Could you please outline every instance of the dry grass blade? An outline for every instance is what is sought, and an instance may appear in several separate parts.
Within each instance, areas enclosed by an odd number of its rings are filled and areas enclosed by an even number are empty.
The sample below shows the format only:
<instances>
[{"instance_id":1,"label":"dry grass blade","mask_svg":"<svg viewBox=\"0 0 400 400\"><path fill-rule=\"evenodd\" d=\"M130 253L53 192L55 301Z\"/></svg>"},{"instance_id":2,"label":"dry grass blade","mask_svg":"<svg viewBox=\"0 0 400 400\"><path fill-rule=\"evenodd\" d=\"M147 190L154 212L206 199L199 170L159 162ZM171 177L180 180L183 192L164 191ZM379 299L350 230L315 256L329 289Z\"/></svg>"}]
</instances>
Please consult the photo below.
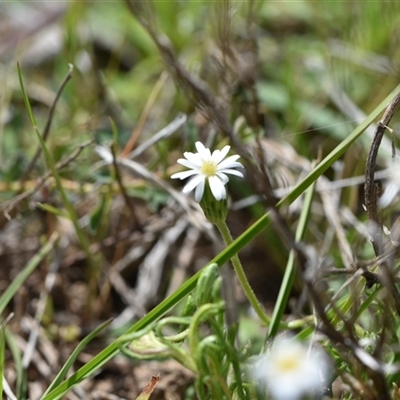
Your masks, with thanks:
<instances>
[{"instance_id":1,"label":"dry grass blade","mask_svg":"<svg viewBox=\"0 0 400 400\"><path fill-rule=\"evenodd\" d=\"M176 266L173 270L168 289L167 296L171 295L173 293L182 285L185 280L186 271L190 264L194 255L195 244L199 240L200 236L200 231L193 227L188 227L185 238L177 257Z\"/></svg>"},{"instance_id":2,"label":"dry grass blade","mask_svg":"<svg viewBox=\"0 0 400 400\"><path fill-rule=\"evenodd\" d=\"M167 138L181 128L185 124L187 120L187 116L185 114L181 114L176 117L173 121L161 130L155 134L151 136L151 138L146 141L138 146L135 150L128 154L127 158L131 159L135 158L139 156L148 149L155 144L162 140Z\"/></svg>"},{"instance_id":3,"label":"dry grass blade","mask_svg":"<svg viewBox=\"0 0 400 400\"><path fill-rule=\"evenodd\" d=\"M149 97L136 126L121 155L124 159L133 149L135 147L141 132L147 119L152 108L161 90L164 85L167 78L168 78L168 74L164 71L161 75L159 79L154 87L152 92Z\"/></svg>"},{"instance_id":4,"label":"dry grass blade","mask_svg":"<svg viewBox=\"0 0 400 400\"><path fill-rule=\"evenodd\" d=\"M8 400L18 400L14 393L12 391L10 386L4 376L3 377L3 388L5 395L6 395Z\"/></svg>"},{"instance_id":5,"label":"dry grass blade","mask_svg":"<svg viewBox=\"0 0 400 400\"><path fill-rule=\"evenodd\" d=\"M146 400L150 399L151 395L153 392L160 378L159 376L152 376L151 380L149 383L142 391L136 399L137 400Z\"/></svg>"},{"instance_id":6,"label":"dry grass blade","mask_svg":"<svg viewBox=\"0 0 400 400\"><path fill-rule=\"evenodd\" d=\"M166 258L175 242L186 229L188 224L186 218L182 218L177 221L176 225L165 232L145 258L145 259L140 267L135 290L135 295L139 302L142 308L146 308L149 302L154 300L157 295Z\"/></svg>"},{"instance_id":7,"label":"dry grass blade","mask_svg":"<svg viewBox=\"0 0 400 400\"><path fill-rule=\"evenodd\" d=\"M60 266L60 262L57 261L52 263L48 272L45 279L44 289L41 293L40 298L37 305L36 313L34 321L33 326L30 333L26 349L23 356L22 363L23 368L27 369L32 359L34 351L37 341L39 337L39 333L41 322L45 312L45 308L48 301L49 295L54 285L56 277L56 274Z\"/></svg>"},{"instance_id":8,"label":"dry grass blade","mask_svg":"<svg viewBox=\"0 0 400 400\"><path fill-rule=\"evenodd\" d=\"M366 115L346 94L346 93L336 86L329 85L328 95L341 112L341 113L349 118L353 121L357 123L365 119ZM391 155L392 151L392 145L389 139L383 137L381 145L381 149L386 156ZM376 127L374 123L365 130L366 138L372 141Z\"/></svg>"},{"instance_id":9,"label":"dry grass blade","mask_svg":"<svg viewBox=\"0 0 400 400\"><path fill-rule=\"evenodd\" d=\"M339 214L338 203L340 197L340 193L322 189L321 193L322 203L329 223L335 231L338 242L342 260L345 268L350 268L355 262L355 258L352 251L351 247L346 237L346 234L340 222Z\"/></svg>"}]
</instances>

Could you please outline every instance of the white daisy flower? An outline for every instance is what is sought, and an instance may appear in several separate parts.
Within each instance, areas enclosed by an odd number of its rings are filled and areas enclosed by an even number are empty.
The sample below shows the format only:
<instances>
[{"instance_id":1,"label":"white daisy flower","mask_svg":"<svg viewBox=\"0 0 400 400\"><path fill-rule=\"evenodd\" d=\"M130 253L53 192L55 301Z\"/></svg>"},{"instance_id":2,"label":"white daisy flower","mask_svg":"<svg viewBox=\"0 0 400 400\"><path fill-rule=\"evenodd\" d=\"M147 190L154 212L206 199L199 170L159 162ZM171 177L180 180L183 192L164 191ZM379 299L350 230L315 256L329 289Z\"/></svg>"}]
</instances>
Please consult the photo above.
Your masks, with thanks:
<instances>
[{"instance_id":1,"label":"white daisy flower","mask_svg":"<svg viewBox=\"0 0 400 400\"><path fill-rule=\"evenodd\" d=\"M211 151L198 141L195 144L198 153L184 152L185 159L178 159L178 163L188 168L188 171L176 173L171 176L172 179L184 179L191 177L187 184L183 187L183 193L188 193L195 189L195 201L200 202L203 196L206 183L207 181L215 199L219 201L226 198L226 191L225 186L229 180L227 174L243 177L242 173L233 168L243 167L241 163L236 161L241 157L237 154L224 159L230 150L230 145L225 146L222 150L215 150L211 155Z\"/></svg>"},{"instance_id":2,"label":"white daisy flower","mask_svg":"<svg viewBox=\"0 0 400 400\"><path fill-rule=\"evenodd\" d=\"M253 371L253 376L264 389L266 387L273 399L278 400L297 400L302 398L306 394L312 394L313 392L322 393L323 382L326 382L329 372L329 363L327 357L322 350L315 348L310 349L304 344L292 338L289 338L284 336L276 339L267 353L259 357Z\"/></svg>"}]
</instances>

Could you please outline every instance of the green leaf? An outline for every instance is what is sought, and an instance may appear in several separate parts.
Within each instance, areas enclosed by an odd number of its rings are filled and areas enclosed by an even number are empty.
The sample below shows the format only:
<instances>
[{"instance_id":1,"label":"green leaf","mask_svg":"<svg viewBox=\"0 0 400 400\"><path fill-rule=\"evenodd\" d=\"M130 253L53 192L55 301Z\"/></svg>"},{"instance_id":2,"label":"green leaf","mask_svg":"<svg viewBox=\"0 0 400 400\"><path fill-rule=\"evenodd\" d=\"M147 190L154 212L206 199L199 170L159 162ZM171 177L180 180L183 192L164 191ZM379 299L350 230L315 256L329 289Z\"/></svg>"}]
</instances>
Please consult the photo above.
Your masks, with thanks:
<instances>
[{"instance_id":1,"label":"green leaf","mask_svg":"<svg viewBox=\"0 0 400 400\"><path fill-rule=\"evenodd\" d=\"M88 343L92 340L101 332L107 327L109 326L112 321L112 318L102 324L93 331L82 340L78 345L62 368L57 375L44 394L44 396L63 381L69 370L79 355Z\"/></svg>"},{"instance_id":2,"label":"green leaf","mask_svg":"<svg viewBox=\"0 0 400 400\"><path fill-rule=\"evenodd\" d=\"M1 323L0 326L0 395L1 393L3 398L3 378L4 374L5 358L5 323Z\"/></svg>"},{"instance_id":3,"label":"green leaf","mask_svg":"<svg viewBox=\"0 0 400 400\"><path fill-rule=\"evenodd\" d=\"M5 308L28 277L51 250L53 248L58 236L55 232L47 242L35 255L28 263L20 273L15 277L11 283L0 297L0 314L2 314Z\"/></svg>"},{"instance_id":4,"label":"green leaf","mask_svg":"<svg viewBox=\"0 0 400 400\"><path fill-rule=\"evenodd\" d=\"M106 209L106 201L105 196L101 196L101 197L100 201L98 205L93 211L90 215L89 220L89 224L90 228L93 233L96 233L101 223L104 212Z\"/></svg>"},{"instance_id":5,"label":"green leaf","mask_svg":"<svg viewBox=\"0 0 400 400\"><path fill-rule=\"evenodd\" d=\"M22 359L21 352L17 344L14 336L11 331L7 326L5 331L6 335L7 346L11 353L14 361L16 377L16 395L17 399L21 399L26 398L27 384L27 371L23 369L22 364Z\"/></svg>"},{"instance_id":6,"label":"green leaf","mask_svg":"<svg viewBox=\"0 0 400 400\"><path fill-rule=\"evenodd\" d=\"M69 214L64 211L52 206L48 204L42 203L37 202L36 205L38 207L41 209L50 213L57 216L69 219Z\"/></svg>"},{"instance_id":7,"label":"green leaf","mask_svg":"<svg viewBox=\"0 0 400 400\"><path fill-rule=\"evenodd\" d=\"M295 276L294 252L292 249L290 252L283 279L271 319L271 323L269 331L266 337L266 341L275 336L278 331L280 323L292 289ZM312 185L308 189L305 194L304 202L296 232L295 240L298 242L302 240L306 230L312 204L313 195L315 190L315 186L316 182L314 181Z\"/></svg>"}]
</instances>

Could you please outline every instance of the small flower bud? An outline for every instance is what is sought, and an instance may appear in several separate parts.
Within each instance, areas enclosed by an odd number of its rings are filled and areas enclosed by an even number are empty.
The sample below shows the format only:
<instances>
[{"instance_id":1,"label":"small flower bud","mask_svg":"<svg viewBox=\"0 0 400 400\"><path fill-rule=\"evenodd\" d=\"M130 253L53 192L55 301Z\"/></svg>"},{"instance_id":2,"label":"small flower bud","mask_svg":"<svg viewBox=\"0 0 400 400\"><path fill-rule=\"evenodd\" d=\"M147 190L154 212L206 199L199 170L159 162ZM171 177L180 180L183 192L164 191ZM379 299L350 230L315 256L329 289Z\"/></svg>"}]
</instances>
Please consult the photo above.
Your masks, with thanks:
<instances>
[{"instance_id":1,"label":"small flower bud","mask_svg":"<svg viewBox=\"0 0 400 400\"><path fill-rule=\"evenodd\" d=\"M220 200L216 200L211 191L208 184L207 186L206 184L203 196L200 202L200 205L207 219L212 223L216 225L221 222L225 222L228 211L227 199L225 198Z\"/></svg>"}]
</instances>

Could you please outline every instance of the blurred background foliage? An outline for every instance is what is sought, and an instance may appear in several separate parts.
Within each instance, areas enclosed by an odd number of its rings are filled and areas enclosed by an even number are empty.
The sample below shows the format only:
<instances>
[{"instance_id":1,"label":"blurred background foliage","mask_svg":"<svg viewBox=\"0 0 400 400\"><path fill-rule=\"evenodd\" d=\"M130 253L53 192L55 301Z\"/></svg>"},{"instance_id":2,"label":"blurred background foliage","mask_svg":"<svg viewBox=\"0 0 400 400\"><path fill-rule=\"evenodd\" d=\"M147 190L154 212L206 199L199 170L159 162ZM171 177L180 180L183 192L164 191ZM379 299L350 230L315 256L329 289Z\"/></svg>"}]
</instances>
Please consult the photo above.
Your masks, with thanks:
<instances>
[{"instance_id":1,"label":"blurred background foliage","mask_svg":"<svg viewBox=\"0 0 400 400\"><path fill-rule=\"evenodd\" d=\"M43 157L27 172L38 145L26 111L18 80L16 62L20 63L23 77L39 129L43 130L58 88L71 63L74 67L73 77L63 91L54 116L47 145L56 162L70 156L77 147L88 140L109 145L114 139L113 122L118 133L117 154L121 154L136 128L142 123L135 146L146 141L172 121L180 112L188 115L188 122L178 132L152 146L138 161L158 177L169 182L170 174L177 171L176 160L185 151L191 150L195 141L200 140L212 147L227 144L230 138L208 121L201 106L174 77L149 33L123 1L95 2L15 2L0 2L0 200L10 217L23 225L15 236L20 242L4 246L0 257L10 270L0 272L1 289L5 287L47 234L56 229L62 234L71 230L48 210L37 207L38 202L62 209L60 198L51 183L9 209L7 204L25 189L31 189L47 169ZM252 145L256 138L275 141L277 153L273 170L275 189L291 186L306 172L310 162L327 154L357 126L398 83L400 68L400 1L357 2L331 1L167 1L145 2L152 10L148 20L169 39L179 60L194 77L206 83L210 91L220 101L241 143ZM124 175L124 184L137 212L133 218L128 207L116 216L113 212L116 198L121 196L113 169L103 167L91 143L60 172L66 190L80 217L87 218L86 228L92 244L117 237L117 233L127 229L129 233L144 232L157 216L162 221L170 196L164 191L141 178ZM279 288L280 274L286 263L287 251L273 232L265 232L247 252L243 250L244 265L258 295L272 303ZM102 249L105 262L102 275L97 277L101 295L95 315L116 316L124 309L123 301L104 284L109 268L124 256L131 245L129 241L125 246ZM370 137L365 136L345 154L338 168L327 170L326 177L331 180L363 175ZM316 202L307 239L319 247L331 248L330 257L342 265L340 253L325 235L329 223L325 220L323 208ZM53 303L49 302L46 317L51 322L60 309L68 308L71 325L85 326L87 314L80 311L84 296L71 300L66 287L61 299L53 293ZM233 210L229 222L235 237L266 210L263 203L255 201L249 209ZM365 218L361 206L360 185L352 185L341 192L341 207L348 208L363 222ZM81 249L77 246L68 249L64 261L70 268L66 282L85 282L81 258L74 259ZM354 225L349 224L346 234L359 256L370 257L373 251ZM233 179L231 187L234 202L257 193L254 184ZM201 267L215 252L209 241L198 243L194 269ZM134 286L143 256L137 263L133 274L123 273L129 287ZM0 214L1 236L11 235L10 220ZM289 223L296 224L300 206L296 205L287 215ZM37 296L43 271L31 283L29 289ZM387 167L388 148L381 151L380 167ZM157 301L168 291L168 283L162 283ZM76 284L70 291L75 294L87 290ZM260 259L276 268L260 268ZM152 248L153 244L144 246L144 254ZM22 188L22 177L25 172L28 176ZM17 252L23 260L15 262Z\"/></svg>"},{"instance_id":2,"label":"blurred background foliage","mask_svg":"<svg viewBox=\"0 0 400 400\"><path fill-rule=\"evenodd\" d=\"M251 52L257 51L256 71L244 71L254 74L262 119L258 125L270 137L276 137L299 146L306 157L313 158L318 145L331 139L343 139L359 121L350 121L332 102L329 92L332 87L339 88L367 114L398 81L399 5L394 1L365 3L360 2L298 1L294 2L244 1L230 4L229 40L251 65ZM76 2L47 5L14 2L1 5L3 22L2 69L2 101L3 115L1 150L3 155L27 157L33 150L28 118L23 108L17 81L15 62L20 61L34 105L38 122L43 124L53 94L67 70L68 62L75 66L74 79L67 85L55 117L50 143L57 159L71 145L92 137L94 132L98 141L111 137L108 116L114 118L120 130L120 143L126 143L132 127L138 120L144 106L165 67L151 38L122 2ZM225 2L159 1L153 3L156 25L170 39L184 65L191 71L205 80L214 92L218 94L220 78L229 79L232 71L216 68L216 43L222 23L220 19ZM193 113L193 106L168 77L143 130L145 136L164 126L178 112ZM237 81L230 87L234 118L240 115L240 108L250 95Z\"/></svg>"}]
</instances>

